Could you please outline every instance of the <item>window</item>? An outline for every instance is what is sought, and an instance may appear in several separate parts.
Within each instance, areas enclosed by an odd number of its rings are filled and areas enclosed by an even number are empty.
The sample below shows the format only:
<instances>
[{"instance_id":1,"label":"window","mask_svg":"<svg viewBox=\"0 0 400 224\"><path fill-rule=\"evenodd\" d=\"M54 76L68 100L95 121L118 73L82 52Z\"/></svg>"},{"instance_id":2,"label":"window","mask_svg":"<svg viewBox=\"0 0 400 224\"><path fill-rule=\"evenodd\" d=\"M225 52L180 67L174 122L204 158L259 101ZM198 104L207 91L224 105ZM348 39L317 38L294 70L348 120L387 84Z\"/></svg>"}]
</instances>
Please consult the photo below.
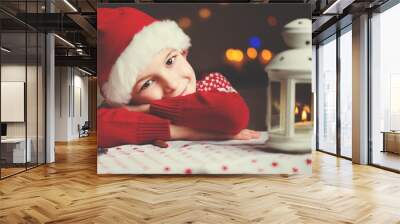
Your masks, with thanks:
<instances>
[{"instance_id":1,"label":"window","mask_svg":"<svg viewBox=\"0 0 400 224\"><path fill-rule=\"evenodd\" d=\"M379 14L375 14L371 20L372 37L371 59L372 60L371 67L371 96L370 100L371 108L370 114L371 126L372 153L371 155L373 164L387 167L393 169L400 170L400 105L399 101L400 89L400 65L398 57L398 52L400 52L400 46L398 42L400 38L400 33L392 27L397 27L400 20L400 4L399 4Z\"/></svg>"},{"instance_id":2,"label":"window","mask_svg":"<svg viewBox=\"0 0 400 224\"><path fill-rule=\"evenodd\" d=\"M351 25L348 31L346 30L340 37L340 149L341 155L350 158L352 157L352 38Z\"/></svg>"},{"instance_id":3,"label":"window","mask_svg":"<svg viewBox=\"0 0 400 224\"><path fill-rule=\"evenodd\" d=\"M332 153L336 153L336 90L336 40L334 35L328 42L321 44L318 49L318 97L318 149Z\"/></svg>"},{"instance_id":4,"label":"window","mask_svg":"<svg viewBox=\"0 0 400 224\"><path fill-rule=\"evenodd\" d=\"M271 130L280 130L281 128L281 82L277 81L271 81L271 98L272 102L271 107Z\"/></svg>"},{"instance_id":5,"label":"window","mask_svg":"<svg viewBox=\"0 0 400 224\"><path fill-rule=\"evenodd\" d=\"M4 178L11 175L18 173L45 163L45 60L46 56L45 49L45 35L38 30L29 26L5 13L0 13L0 17L4 20L0 25L0 39L1 51L0 64L1 74L0 79L1 83L0 88L2 94L1 99L3 99L0 108L1 114L6 115L1 118L2 129L2 142L0 145L0 178ZM17 8L13 7L22 17L26 13L43 13L42 5L44 5L45 1L24 2L20 1ZM0 6L12 6L16 6L16 2L8 1L1 1ZM10 100L10 95L15 96L15 101ZM9 108L18 108L14 110Z\"/></svg>"}]
</instances>

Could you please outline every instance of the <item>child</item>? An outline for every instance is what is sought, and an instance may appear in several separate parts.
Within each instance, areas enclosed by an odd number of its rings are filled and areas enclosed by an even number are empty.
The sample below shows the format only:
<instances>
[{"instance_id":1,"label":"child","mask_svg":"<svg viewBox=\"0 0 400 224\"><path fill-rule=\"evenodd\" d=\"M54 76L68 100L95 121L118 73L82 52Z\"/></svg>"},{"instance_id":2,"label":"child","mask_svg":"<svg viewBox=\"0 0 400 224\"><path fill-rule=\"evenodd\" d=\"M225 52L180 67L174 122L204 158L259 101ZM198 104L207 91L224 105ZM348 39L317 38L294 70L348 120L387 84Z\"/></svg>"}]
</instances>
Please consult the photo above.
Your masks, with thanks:
<instances>
[{"instance_id":1,"label":"child","mask_svg":"<svg viewBox=\"0 0 400 224\"><path fill-rule=\"evenodd\" d=\"M220 73L211 73L202 80L197 82L194 71L186 59L190 45L190 38L171 20L158 21L146 14L134 8L122 7L124 8L98 8L99 66L98 84L108 106L98 108L98 126L99 130L98 141L99 147L110 147L126 144L137 144L152 143L158 140L206 140L245 139L258 138L260 133L246 129L249 117L249 111L242 97L235 91L227 80Z\"/></svg>"}]
</instances>

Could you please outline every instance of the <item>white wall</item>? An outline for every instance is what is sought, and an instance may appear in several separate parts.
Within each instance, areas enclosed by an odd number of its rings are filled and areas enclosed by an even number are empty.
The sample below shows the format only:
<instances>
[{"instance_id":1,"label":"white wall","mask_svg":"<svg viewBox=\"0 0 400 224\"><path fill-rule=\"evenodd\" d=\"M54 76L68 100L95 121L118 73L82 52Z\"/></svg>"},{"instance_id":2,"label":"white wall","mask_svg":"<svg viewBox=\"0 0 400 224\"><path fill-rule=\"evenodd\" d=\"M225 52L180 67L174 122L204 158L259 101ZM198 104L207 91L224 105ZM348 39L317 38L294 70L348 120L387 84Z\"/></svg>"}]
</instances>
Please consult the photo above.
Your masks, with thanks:
<instances>
[{"instance_id":1,"label":"white wall","mask_svg":"<svg viewBox=\"0 0 400 224\"><path fill-rule=\"evenodd\" d=\"M67 141L79 138L78 128L78 124L83 125L88 119L88 78L83 76L84 74L75 68L67 67L56 67L56 79L55 108L56 130L55 141Z\"/></svg>"},{"instance_id":2,"label":"white wall","mask_svg":"<svg viewBox=\"0 0 400 224\"><path fill-rule=\"evenodd\" d=\"M25 78L26 74L26 68L29 75L33 72L37 73L36 72L36 67L31 66L25 67L25 65L2 65L1 68L1 81L11 81L26 82ZM7 136L10 137L25 137L25 122L7 122ZM36 91L33 93L27 93L28 97L32 96L36 97ZM30 117L27 117L29 121L34 120ZM3 110L7 110L7 108L0 108Z\"/></svg>"},{"instance_id":3,"label":"white wall","mask_svg":"<svg viewBox=\"0 0 400 224\"><path fill-rule=\"evenodd\" d=\"M69 101L68 90L69 83L68 68L66 67L56 67L55 70L55 141L68 141L68 123L67 125L68 119L68 99Z\"/></svg>"},{"instance_id":4,"label":"white wall","mask_svg":"<svg viewBox=\"0 0 400 224\"><path fill-rule=\"evenodd\" d=\"M25 69L26 69L25 65L2 65L1 68L1 80L4 81L20 81L25 82L25 76L26 72ZM23 122L14 122L10 123L7 123L7 137L25 137L25 123ZM7 108L2 108L0 109L4 110ZM29 66L27 70L31 69Z\"/></svg>"},{"instance_id":5,"label":"white wall","mask_svg":"<svg viewBox=\"0 0 400 224\"><path fill-rule=\"evenodd\" d=\"M71 134L72 138L77 138L79 137L78 128L78 124L82 126L86 120L87 122L88 120L88 79L89 78L80 76L80 74L84 74L82 73L76 74L77 70L75 70L74 81L73 86L74 84L74 90L73 92L74 96L71 96L74 101L74 102L70 104L75 106L72 109L71 130Z\"/></svg>"}]
</instances>

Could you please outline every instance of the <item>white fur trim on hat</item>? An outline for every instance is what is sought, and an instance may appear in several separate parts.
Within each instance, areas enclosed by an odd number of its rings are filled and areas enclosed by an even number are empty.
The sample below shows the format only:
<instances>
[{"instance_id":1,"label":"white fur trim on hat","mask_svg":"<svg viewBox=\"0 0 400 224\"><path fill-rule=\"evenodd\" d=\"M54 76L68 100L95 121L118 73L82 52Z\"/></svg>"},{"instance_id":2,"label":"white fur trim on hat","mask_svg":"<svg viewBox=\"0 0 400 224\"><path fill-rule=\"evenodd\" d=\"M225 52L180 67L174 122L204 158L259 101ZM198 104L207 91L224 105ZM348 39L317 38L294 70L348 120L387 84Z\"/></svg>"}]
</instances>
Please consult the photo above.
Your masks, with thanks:
<instances>
[{"instance_id":1,"label":"white fur trim on hat","mask_svg":"<svg viewBox=\"0 0 400 224\"><path fill-rule=\"evenodd\" d=\"M168 20L157 21L145 27L135 35L129 44L117 59L111 70L109 78L102 88L102 90L106 98L112 102L126 104L128 104L131 98L131 92L136 82L138 73L144 69L158 52L164 49L169 48L179 50L183 50L187 49L191 46L190 39L174 21Z\"/></svg>"}]
</instances>

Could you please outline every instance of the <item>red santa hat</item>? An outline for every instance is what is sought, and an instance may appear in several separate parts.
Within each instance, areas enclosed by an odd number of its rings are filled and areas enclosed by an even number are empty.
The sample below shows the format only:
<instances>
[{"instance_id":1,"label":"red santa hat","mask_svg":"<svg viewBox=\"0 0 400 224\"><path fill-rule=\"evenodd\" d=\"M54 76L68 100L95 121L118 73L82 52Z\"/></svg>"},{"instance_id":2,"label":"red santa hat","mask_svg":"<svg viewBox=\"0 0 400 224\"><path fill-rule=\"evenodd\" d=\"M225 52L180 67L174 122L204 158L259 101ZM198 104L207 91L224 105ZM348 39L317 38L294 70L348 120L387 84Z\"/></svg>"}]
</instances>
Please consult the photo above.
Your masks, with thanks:
<instances>
[{"instance_id":1,"label":"red santa hat","mask_svg":"<svg viewBox=\"0 0 400 224\"><path fill-rule=\"evenodd\" d=\"M158 21L145 13L134 8L128 7L122 7L120 8L99 8L97 17L98 39L98 82L102 95L109 101L116 103L128 104L131 98L131 93L137 79L138 73L144 69L150 62L153 57L160 51L167 48L179 50L184 50L190 47L190 39L179 27L175 22L170 20Z\"/></svg>"}]
</instances>

